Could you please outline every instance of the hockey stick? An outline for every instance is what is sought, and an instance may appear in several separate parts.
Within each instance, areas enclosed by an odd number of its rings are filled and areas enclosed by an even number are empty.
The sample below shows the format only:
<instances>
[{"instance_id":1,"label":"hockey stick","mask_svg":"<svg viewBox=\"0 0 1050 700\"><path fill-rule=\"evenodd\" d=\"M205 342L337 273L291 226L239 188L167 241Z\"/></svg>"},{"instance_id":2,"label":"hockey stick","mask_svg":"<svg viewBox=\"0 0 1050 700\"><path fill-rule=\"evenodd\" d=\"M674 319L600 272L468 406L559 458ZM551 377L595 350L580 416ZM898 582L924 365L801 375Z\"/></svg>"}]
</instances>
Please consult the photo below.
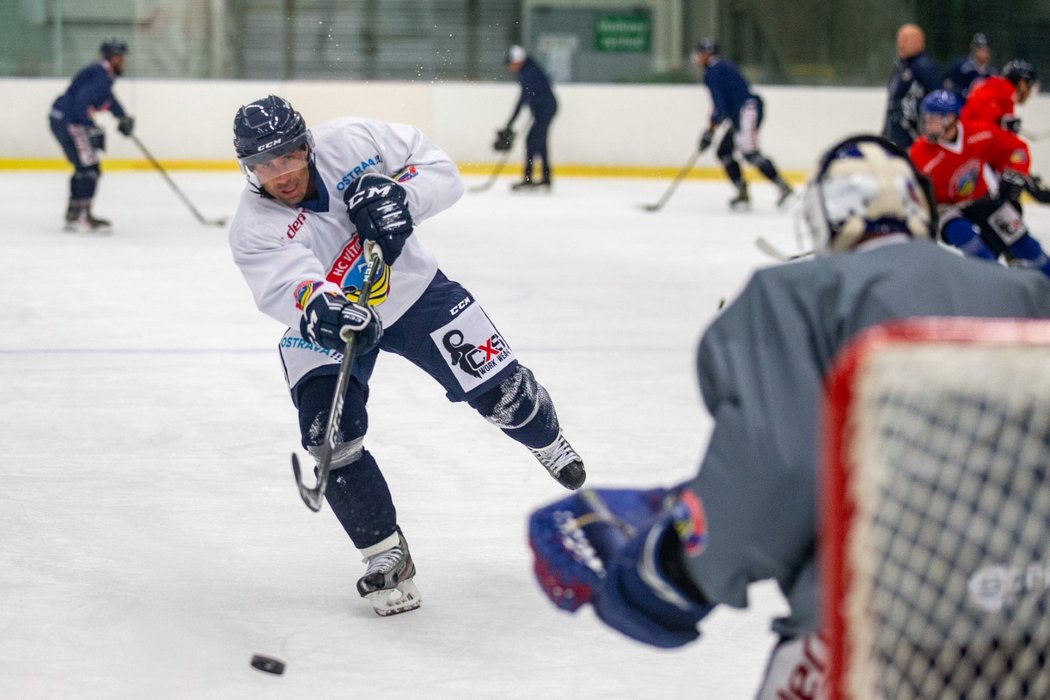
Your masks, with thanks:
<instances>
[{"instance_id":1,"label":"hockey stick","mask_svg":"<svg viewBox=\"0 0 1050 700\"><path fill-rule=\"evenodd\" d=\"M473 193L480 193L488 190L495 184L501 172L508 161L510 156L510 150L508 150L497 164L487 181L478 185L470 187L469 191Z\"/></svg>"},{"instance_id":2,"label":"hockey stick","mask_svg":"<svg viewBox=\"0 0 1050 700\"><path fill-rule=\"evenodd\" d=\"M132 134L129 136L150 163L160 174L201 224L221 227L226 225L226 219L222 218L218 219L206 219L189 200L158 161L153 156L136 135Z\"/></svg>"},{"instance_id":3,"label":"hockey stick","mask_svg":"<svg viewBox=\"0 0 1050 700\"><path fill-rule=\"evenodd\" d=\"M1032 141L1038 141L1042 139L1050 136L1050 130L1046 130L1039 132L1030 132L1024 129L1021 130L1021 135L1026 138Z\"/></svg>"},{"instance_id":4,"label":"hockey stick","mask_svg":"<svg viewBox=\"0 0 1050 700\"><path fill-rule=\"evenodd\" d=\"M494 170L490 175L487 181L478 185L470 187L469 190L472 193L480 193L486 191L492 187L496 182L503 169L509 160L512 148L504 152L502 159L497 164ZM530 117L524 129L526 134L531 128L534 120Z\"/></svg>"},{"instance_id":5,"label":"hockey stick","mask_svg":"<svg viewBox=\"0 0 1050 700\"><path fill-rule=\"evenodd\" d=\"M296 453L292 452L292 467L299 492L306 506L315 512L320 510L322 499L325 493L331 469L331 461L336 435L340 421L345 397L357 348L355 342L357 333L347 332L342 335L345 344L327 424L324 441L316 469L317 483L312 487L307 487L302 480L301 467ZM371 242L366 242L365 253L368 257L368 263L364 274L358 299L367 305L372 287L382 263L382 254L380 249Z\"/></svg>"},{"instance_id":6,"label":"hockey stick","mask_svg":"<svg viewBox=\"0 0 1050 700\"><path fill-rule=\"evenodd\" d=\"M655 212L662 208L670 198L680 184L694 167L701 153L700 151L695 151L676 176L660 199L656 203L650 204L639 205L644 211Z\"/></svg>"},{"instance_id":7,"label":"hockey stick","mask_svg":"<svg viewBox=\"0 0 1050 700\"><path fill-rule=\"evenodd\" d=\"M770 257L779 261L784 262L793 261L813 255L815 251L810 251L794 254L789 254L784 252L777 248L764 237L760 236L755 239L756 247L761 251Z\"/></svg>"}]
</instances>

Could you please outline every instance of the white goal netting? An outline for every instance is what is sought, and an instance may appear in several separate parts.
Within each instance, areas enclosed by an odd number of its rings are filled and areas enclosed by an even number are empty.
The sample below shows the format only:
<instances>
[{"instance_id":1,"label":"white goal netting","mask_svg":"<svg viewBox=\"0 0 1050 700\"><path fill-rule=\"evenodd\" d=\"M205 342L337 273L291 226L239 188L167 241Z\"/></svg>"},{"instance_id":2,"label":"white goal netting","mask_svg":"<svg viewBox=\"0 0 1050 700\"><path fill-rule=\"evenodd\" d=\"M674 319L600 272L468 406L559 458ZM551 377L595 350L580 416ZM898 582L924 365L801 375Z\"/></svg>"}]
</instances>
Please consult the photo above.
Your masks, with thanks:
<instances>
[{"instance_id":1,"label":"white goal netting","mask_svg":"<svg viewBox=\"0 0 1050 700\"><path fill-rule=\"evenodd\" d=\"M832 654L832 696L856 698L1049 698L1050 690L1050 323L986 321L919 321L871 334L841 366L829 389L828 430L836 432L828 459L826 516L835 519L824 565Z\"/></svg>"}]
</instances>

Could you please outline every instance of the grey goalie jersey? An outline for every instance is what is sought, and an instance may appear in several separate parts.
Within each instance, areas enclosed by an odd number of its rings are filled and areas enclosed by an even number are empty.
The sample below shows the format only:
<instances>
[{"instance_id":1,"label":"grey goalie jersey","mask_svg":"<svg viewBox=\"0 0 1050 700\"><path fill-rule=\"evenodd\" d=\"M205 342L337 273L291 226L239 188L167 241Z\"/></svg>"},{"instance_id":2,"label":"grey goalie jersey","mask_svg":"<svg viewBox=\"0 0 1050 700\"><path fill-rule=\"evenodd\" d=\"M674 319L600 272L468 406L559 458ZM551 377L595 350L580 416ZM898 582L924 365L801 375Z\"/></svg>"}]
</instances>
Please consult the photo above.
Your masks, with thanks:
<instances>
[{"instance_id":1,"label":"grey goalie jersey","mask_svg":"<svg viewBox=\"0 0 1050 700\"><path fill-rule=\"evenodd\" d=\"M684 556L689 573L710 601L746 607L748 583L774 578L790 604L790 614L773 625L778 634L789 637L818 628L816 549L819 409L823 376L837 353L856 332L881 322L914 316L1050 317L1050 281L1037 272L1006 268L984 261L965 259L926 240L912 240L901 236L895 241L869 244L869 248L757 271L739 297L713 323L701 339L698 356L699 379L704 402L716 423L697 477L686 486L700 496L706 519L707 541L701 551Z\"/></svg>"}]
</instances>

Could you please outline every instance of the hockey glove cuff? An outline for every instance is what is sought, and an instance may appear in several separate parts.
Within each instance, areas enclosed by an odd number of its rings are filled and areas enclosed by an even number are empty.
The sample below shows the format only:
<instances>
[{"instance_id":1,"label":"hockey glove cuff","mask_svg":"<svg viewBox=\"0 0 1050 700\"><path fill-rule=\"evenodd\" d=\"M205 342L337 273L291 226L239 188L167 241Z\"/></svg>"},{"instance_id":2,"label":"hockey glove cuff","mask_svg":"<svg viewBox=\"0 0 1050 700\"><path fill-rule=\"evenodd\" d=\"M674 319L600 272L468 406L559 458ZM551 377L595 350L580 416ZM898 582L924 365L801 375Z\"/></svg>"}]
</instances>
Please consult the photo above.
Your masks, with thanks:
<instances>
[{"instance_id":1,"label":"hockey glove cuff","mask_svg":"<svg viewBox=\"0 0 1050 700\"><path fill-rule=\"evenodd\" d=\"M132 135L134 127L134 118L130 116L125 116L118 119L118 131L126 137L130 137Z\"/></svg>"},{"instance_id":2,"label":"hockey glove cuff","mask_svg":"<svg viewBox=\"0 0 1050 700\"><path fill-rule=\"evenodd\" d=\"M648 530L638 536L622 549L610 564L608 576L594 600L595 611L602 621L635 640L661 648L674 648L696 640L700 635L696 624L713 609L691 582L685 579L681 564L681 544L670 526L670 517L663 517ZM673 582L668 565L672 560L679 576ZM687 586L691 592L684 591L682 586Z\"/></svg>"},{"instance_id":3,"label":"hockey glove cuff","mask_svg":"<svg viewBox=\"0 0 1050 700\"><path fill-rule=\"evenodd\" d=\"M378 346L382 333L382 326L374 309L351 303L344 298L330 293L316 294L307 304L300 322L300 332L303 337L316 345L333 350L343 350L346 342L344 335L355 334L355 348L360 355L366 353Z\"/></svg>"},{"instance_id":4,"label":"hockey glove cuff","mask_svg":"<svg viewBox=\"0 0 1050 700\"><path fill-rule=\"evenodd\" d=\"M374 241L381 247L385 264L392 265L399 256L406 240L413 230L413 221L407 206L405 189L396 181L384 175L369 173L360 177L344 195L349 217L361 238Z\"/></svg>"}]
</instances>

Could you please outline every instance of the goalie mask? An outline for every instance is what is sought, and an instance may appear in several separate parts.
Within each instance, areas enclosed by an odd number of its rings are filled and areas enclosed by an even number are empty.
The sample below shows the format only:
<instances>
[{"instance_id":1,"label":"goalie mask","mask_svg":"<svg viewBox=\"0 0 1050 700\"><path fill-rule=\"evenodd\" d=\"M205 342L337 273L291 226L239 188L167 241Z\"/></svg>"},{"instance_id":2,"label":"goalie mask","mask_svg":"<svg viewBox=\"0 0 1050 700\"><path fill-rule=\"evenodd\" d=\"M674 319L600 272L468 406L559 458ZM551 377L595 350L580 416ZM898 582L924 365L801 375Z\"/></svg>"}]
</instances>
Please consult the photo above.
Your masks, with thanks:
<instances>
[{"instance_id":1,"label":"goalie mask","mask_svg":"<svg viewBox=\"0 0 1050 700\"><path fill-rule=\"evenodd\" d=\"M796 221L800 239L808 239L816 253L831 253L850 249L862 242L884 235L901 233L916 237L929 237L935 228L936 215L927 181L917 172L904 150L885 139L868 134L848 138L829 149L822 158L817 172L805 189Z\"/></svg>"},{"instance_id":2,"label":"goalie mask","mask_svg":"<svg viewBox=\"0 0 1050 700\"><path fill-rule=\"evenodd\" d=\"M313 148L312 134L306 127L304 118L285 99L271 95L241 107L235 116L233 128L234 140L238 161L249 182L258 187L269 181L303 167L312 156Z\"/></svg>"}]
</instances>

